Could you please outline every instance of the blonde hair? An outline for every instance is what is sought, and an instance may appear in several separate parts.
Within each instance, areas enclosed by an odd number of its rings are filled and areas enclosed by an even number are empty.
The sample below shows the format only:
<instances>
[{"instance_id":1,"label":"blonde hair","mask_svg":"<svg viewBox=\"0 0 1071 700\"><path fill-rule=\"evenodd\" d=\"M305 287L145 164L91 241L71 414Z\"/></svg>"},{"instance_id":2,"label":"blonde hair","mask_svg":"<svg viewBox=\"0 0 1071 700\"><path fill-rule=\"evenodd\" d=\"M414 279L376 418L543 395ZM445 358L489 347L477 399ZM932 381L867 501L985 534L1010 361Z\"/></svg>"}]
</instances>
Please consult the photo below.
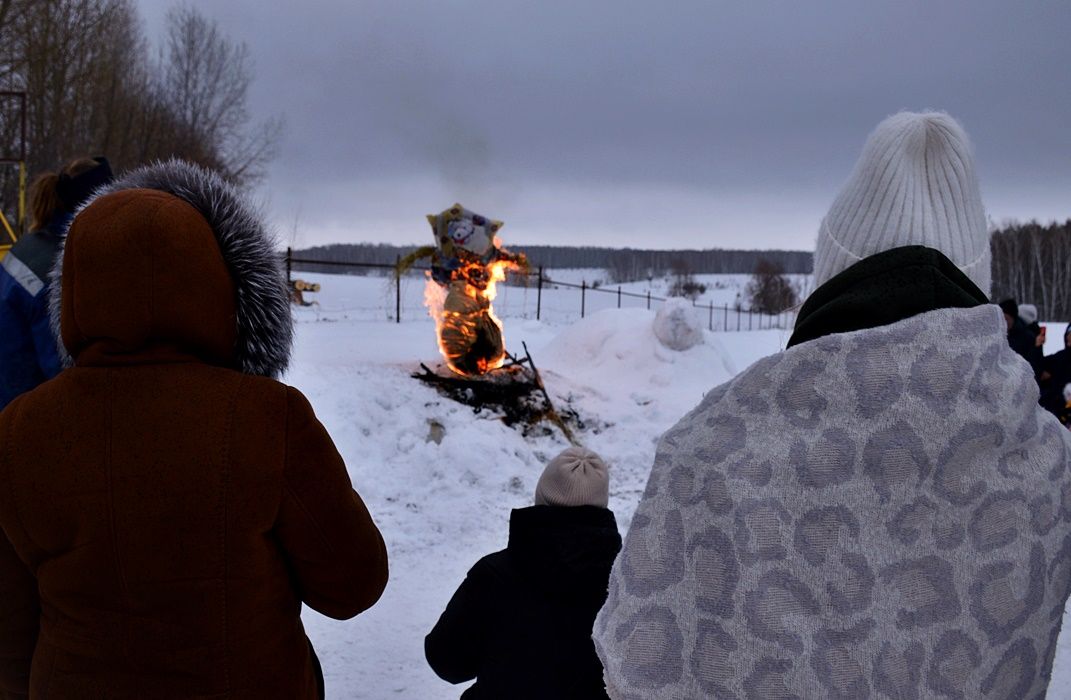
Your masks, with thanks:
<instances>
[{"instance_id":1,"label":"blonde hair","mask_svg":"<svg viewBox=\"0 0 1071 700\"><path fill-rule=\"evenodd\" d=\"M59 181L60 173L47 171L37 176L30 187L30 205L31 225L30 230L35 231L44 228L58 212L63 211L63 205L57 193L57 185ZM73 177L89 171L100 165L96 160L89 158L80 158L70 162L62 169L61 173Z\"/></svg>"}]
</instances>

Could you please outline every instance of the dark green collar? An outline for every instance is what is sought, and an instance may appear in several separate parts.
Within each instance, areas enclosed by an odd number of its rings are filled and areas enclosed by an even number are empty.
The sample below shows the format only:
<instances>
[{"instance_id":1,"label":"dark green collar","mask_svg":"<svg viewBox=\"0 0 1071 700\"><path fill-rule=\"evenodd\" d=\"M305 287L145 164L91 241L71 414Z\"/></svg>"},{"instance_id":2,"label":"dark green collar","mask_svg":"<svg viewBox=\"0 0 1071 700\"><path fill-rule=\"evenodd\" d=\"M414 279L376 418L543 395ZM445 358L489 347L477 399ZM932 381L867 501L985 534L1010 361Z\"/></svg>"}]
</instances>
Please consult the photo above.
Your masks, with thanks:
<instances>
[{"instance_id":1,"label":"dark green collar","mask_svg":"<svg viewBox=\"0 0 1071 700\"><path fill-rule=\"evenodd\" d=\"M968 308L990 303L984 293L940 251L922 246L905 246L869 256L832 278L812 293L800 310L789 347L830 334L856 331L891 324L919 314L943 308Z\"/></svg>"}]
</instances>

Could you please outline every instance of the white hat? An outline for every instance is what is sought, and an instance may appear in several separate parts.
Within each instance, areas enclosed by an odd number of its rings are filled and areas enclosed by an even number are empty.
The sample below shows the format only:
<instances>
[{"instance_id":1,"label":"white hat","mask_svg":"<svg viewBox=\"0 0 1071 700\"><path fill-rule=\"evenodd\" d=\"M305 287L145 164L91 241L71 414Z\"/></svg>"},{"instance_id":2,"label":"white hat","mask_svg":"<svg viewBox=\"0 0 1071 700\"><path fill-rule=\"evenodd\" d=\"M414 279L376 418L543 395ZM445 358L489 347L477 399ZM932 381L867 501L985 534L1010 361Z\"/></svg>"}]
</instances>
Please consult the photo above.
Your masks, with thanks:
<instances>
[{"instance_id":1,"label":"white hat","mask_svg":"<svg viewBox=\"0 0 1071 700\"><path fill-rule=\"evenodd\" d=\"M592 451L581 447L569 447L549 463L538 481L534 501L536 505L571 506L592 505L606 508L608 504L608 468L599 455Z\"/></svg>"},{"instance_id":2,"label":"white hat","mask_svg":"<svg viewBox=\"0 0 1071 700\"><path fill-rule=\"evenodd\" d=\"M968 138L956 120L942 112L915 113L901 112L882 121L870 136L850 178L821 224L814 261L816 286L822 284L865 257L903 246L922 245L941 251L988 296L990 292L990 246L985 215Z\"/></svg>"},{"instance_id":3,"label":"white hat","mask_svg":"<svg viewBox=\"0 0 1071 700\"><path fill-rule=\"evenodd\" d=\"M1037 307L1032 304L1018 304L1018 316L1028 325L1035 323L1038 319L1038 314Z\"/></svg>"}]
</instances>

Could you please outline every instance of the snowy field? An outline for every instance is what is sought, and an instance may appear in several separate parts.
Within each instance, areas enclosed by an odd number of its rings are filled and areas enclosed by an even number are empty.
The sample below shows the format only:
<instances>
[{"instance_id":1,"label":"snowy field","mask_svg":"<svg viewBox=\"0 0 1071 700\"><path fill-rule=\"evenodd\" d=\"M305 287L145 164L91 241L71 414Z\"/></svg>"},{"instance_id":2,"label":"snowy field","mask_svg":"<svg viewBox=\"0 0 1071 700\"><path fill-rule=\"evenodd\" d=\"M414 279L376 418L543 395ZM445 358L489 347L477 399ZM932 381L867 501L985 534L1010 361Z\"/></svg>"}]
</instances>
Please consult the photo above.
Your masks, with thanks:
<instances>
[{"instance_id":1,"label":"snowy field","mask_svg":"<svg viewBox=\"0 0 1071 700\"><path fill-rule=\"evenodd\" d=\"M404 283L402 324L387 320L394 307L394 288L383 278L294 273L296 277L323 284L318 306L297 310L296 358L285 380L305 392L345 458L354 483L383 533L390 553L391 577L384 598L371 610L348 623L326 619L306 609L303 618L325 669L328 697L433 700L459 697L463 689L438 680L423 660L423 640L468 569L481 556L506 546L510 509L528 506L545 462L568 444L556 432L526 438L497 420L450 401L408 375L422 362L435 367L438 359L433 325L421 308L422 282L415 278ZM646 481L657 438L709 391L763 356L782 350L790 334L788 330L707 333L704 344L680 354L661 347L650 330L654 315L642 300L618 311L614 295L605 295L610 302L580 321L576 290L544 290L543 321L534 320L534 291L505 286L496 305L505 321L507 347L517 351L526 342L557 404L574 408L588 424L579 441L602 454L611 466L611 504L624 535ZM1071 700L1071 640L1064 634L1049 699ZM746 282L746 276L702 276L714 304L730 302ZM433 420L446 428L440 445L427 438ZM1048 352L1056 351L1062 328L1050 330ZM637 283L629 287L640 291L653 283Z\"/></svg>"},{"instance_id":2,"label":"snowy field","mask_svg":"<svg viewBox=\"0 0 1071 700\"><path fill-rule=\"evenodd\" d=\"M553 281L546 283L540 297L534 283L527 287L513 283L519 279L511 276L511 284L499 284L495 307L500 316L530 319L540 318L554 324L570 323L580 318L582 309L588 315L605 309L618 308L647 309L647 294L651 296L651 310L657 310L662 302L657 299L667 297L671 279L663 277L617 285L605 281L606 271L587 269L555 269L546 271L546 277ZM309 300L319 300L319 307L311 309L314 317L356 320L393 320L397 301L395 284L392 276L332 276L294 270L293 277L308 281L341 280L325 285L325 292L309 295ZM694 302L701 307L715 306L713 312L706 308L701 309L702 319L715 329L761 329L792 326L792 313L775 316L763 316L746 313L745 288L751 275L695 275L695 281L707 287ZM400 290L401 317L404 322L425 319L423 273L414 272L402 278ZM810 275L789 275L791 282L804 292L810 291ZM584 281L590 286L582 296L580 288L556 286L554 281L578 286ZM735 311L738 305L745 310L738 316ZM599 288L590 288L596 282Z\"/></svg>"}]
</instances>

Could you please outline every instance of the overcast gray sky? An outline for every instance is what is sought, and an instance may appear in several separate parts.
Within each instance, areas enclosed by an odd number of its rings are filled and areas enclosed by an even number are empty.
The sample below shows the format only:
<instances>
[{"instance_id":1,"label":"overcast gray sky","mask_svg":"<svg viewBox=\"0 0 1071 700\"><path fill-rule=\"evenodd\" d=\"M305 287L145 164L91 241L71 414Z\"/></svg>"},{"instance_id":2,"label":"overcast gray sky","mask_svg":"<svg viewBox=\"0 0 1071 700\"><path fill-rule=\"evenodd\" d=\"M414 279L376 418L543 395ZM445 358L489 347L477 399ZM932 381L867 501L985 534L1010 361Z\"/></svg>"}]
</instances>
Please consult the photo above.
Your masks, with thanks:
<instances>
[{"instance_id":1,"label":"overcast gray sky","mask_svg":"<svg viewBox=\"0 0 1071 700\"><path fill-rule=\"evenodd\" d=\"M824 214L876 123L900 109L943 109L959 119L973 139L986 208L992 218L1071 218L1071 4L1065 0L905 0L571 1L460 0L193 0L189 3L216 20L233 39L248 43L257 67L250 108L258 118L282 113L287 124L280 154L259 193L284 237L300 246L332 242L430 243L425 216L456 202L507 223L501 234L506 242L645 247L810 248ZM138 0L150 37L158 40L171 0Z\"/></svg>"}]
</instances>

